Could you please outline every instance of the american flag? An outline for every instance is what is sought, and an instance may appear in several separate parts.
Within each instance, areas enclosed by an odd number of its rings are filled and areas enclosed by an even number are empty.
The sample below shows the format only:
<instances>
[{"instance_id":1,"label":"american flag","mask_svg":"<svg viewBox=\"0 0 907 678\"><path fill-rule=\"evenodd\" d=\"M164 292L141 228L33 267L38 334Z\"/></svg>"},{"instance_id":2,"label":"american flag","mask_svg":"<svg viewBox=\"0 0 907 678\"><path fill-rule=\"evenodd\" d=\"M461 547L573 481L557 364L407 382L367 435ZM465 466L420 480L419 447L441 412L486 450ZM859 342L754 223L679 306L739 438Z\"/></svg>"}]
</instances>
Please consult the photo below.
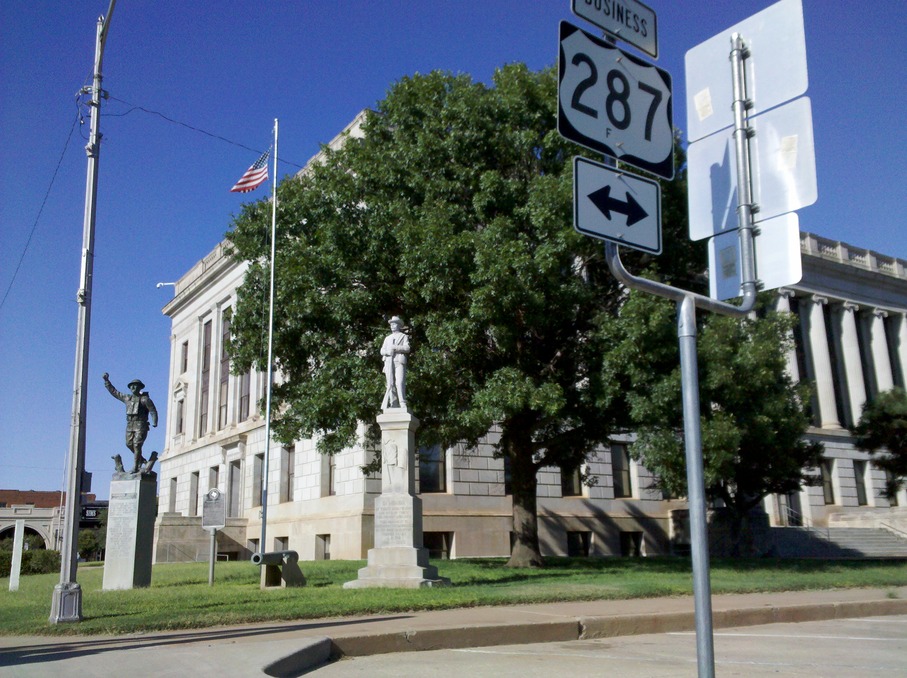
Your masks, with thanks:
<instances>
[{"instance_id":1,"label":"american flag","mask_svg":"<svg viewBox=\"0 0 907 678\"><path fill-rule=\"evenodd\" d=\"M268 160L270 149L262 154L256 162L250 167L230 190L232 192L249 192L255 189L268 179Z\"/></svg>"}]
</instances>

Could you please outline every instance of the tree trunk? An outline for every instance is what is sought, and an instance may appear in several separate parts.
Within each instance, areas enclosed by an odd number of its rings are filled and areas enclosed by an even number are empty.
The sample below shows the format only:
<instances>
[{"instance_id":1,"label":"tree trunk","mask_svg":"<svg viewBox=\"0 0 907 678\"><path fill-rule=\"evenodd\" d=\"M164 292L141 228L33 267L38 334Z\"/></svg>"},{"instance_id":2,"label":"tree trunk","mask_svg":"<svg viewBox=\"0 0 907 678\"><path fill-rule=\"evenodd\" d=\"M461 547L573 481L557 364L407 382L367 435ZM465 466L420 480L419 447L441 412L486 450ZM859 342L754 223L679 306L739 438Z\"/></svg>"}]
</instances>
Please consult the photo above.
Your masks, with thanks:
<instances>
[{"instance_id":1,"label":"tree trunk","mask_svg":"<svg viewBox=\"0 0 907 678\"><path fill-rule=\"evenodd\" d=\"M507 567L544 567L544 562L540 553L538 534L537 501L536 497L537 487L537 468L533 462L531 442L527 434L518 434L509 440L506 451L510 459L513 508L513 527L514 541L510 558L507 563Z\"/></svg>"}]
</instances>

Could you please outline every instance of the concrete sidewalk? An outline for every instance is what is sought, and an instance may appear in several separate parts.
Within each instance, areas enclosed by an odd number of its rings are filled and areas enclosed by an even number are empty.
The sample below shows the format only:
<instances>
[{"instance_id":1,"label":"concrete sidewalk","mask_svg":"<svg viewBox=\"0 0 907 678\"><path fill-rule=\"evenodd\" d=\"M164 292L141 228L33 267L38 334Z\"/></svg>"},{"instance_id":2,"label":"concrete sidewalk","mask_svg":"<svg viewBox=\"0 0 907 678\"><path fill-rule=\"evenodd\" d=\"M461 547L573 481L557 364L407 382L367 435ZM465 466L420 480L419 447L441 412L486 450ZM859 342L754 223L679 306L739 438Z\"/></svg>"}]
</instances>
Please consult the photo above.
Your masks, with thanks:
<instances>
[{"instance_id":1,"label":"concrete sidewalk","mask_svg":"<svg viewBox=\"0 0 907 678\"><path fill-rule=\"evenodd\" d=\"M558 603L501 607L485 607L352 618L340 618L123 636L33 637L0 637L0 676L32 677L53 675L57 678L115 673L139 676L244 676L248 675L299 676L337 656L358 656L394 652L462 648L587 639L695 629L692 597ZM718 595L712 597L713 624L716 629L782 622L812 621L853 617L907 614L907 586L898 588Z\"/></svg>"}]
</instances>

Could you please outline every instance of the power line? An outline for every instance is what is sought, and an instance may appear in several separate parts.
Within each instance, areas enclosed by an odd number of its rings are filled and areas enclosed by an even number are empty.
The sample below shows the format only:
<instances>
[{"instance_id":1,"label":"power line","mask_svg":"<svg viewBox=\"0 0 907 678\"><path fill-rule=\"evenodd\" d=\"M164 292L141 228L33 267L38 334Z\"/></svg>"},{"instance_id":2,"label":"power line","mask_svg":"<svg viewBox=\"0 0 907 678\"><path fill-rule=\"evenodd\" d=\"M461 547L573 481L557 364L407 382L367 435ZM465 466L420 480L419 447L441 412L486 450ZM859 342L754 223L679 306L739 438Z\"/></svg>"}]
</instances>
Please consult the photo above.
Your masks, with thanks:
<instances>
[{"instance_id":1,"label":"power line","mask_svg":"<svg viewBox=\"0 0 907 678\"><path fill-rule=\"evenodd\" d=\"M264 152L259 149L255 149L241 143L181 121L172 118L160 112L143 107L109 95L109 99L125 104L132 108L122 113L105 113L103 117L124 117L135 111L139 111L148 114L157 116L168 122L184 127L188 129L227 143L253 152L260 155ZM303 165L301 165L278 157L278 161L303 170Z\"/></svg>"},{"instance_id":2,"label":"power line","mask_svg":"<svg viewBox=\"0 0 907 678\"><path fill-rule=\"evenodd\" d=\"M81 108L72 125L41 205L10 281L0 303L0 311L3 308L12 288L28 250L59 170L61 166L77 123L82 119ZM134 111L138 111L157 116L170 123L175 124L196 132L258 154L263 152L259 149L254 149L246 145L170 117L158 111L152 110L109 95L106 98L128 105L132 108L122 113L103 113L104 117L124 117ZM302 165L278 157L278 161L303 170Z\"/></svg>"},{"instance_id":3,"label":"power line","mask_svg":"<svg viewBox=\"0 0 907 678\"><path fill-rule=\"evenodd\" d=\"M48 199L66 152L77 123L82 117L78 113L74 120L59 158L43 200L33 224L27 240L6 290L0 303L0 309L1 311L7 299L21 267L23 261L28 250L42 213Z\"/></svg>"}]
</instances>

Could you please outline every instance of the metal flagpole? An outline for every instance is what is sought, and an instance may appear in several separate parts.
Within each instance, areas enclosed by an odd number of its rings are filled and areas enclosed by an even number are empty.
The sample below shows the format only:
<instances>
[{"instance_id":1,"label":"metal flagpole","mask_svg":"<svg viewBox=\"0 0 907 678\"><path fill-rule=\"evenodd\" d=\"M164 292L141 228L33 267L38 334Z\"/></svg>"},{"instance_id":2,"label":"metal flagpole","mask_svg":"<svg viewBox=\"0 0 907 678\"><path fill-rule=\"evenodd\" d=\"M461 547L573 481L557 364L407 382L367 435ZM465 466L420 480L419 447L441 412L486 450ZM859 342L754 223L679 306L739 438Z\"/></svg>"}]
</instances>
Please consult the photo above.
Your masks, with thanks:
<instances>
[{"instance_id":1,"label":"metal flagpole","mask_svg":"<svg viewBox=\"0 0 907 678\"><path fill-rule=\"evenodd\" d=\"M267 553L266 542L268 499L269 464L271 436L271 402L273 375L273 334L274 312L275 280L276 226L277 204L277 170L278 148L278 120L274 119L272 198L272 215L271 238L269 311L267 370L265 444L261 499L262 504L261 517L261 530L259 546L259 553Z\"/></svg>"},{"instance_id":2,"label":"metal flagpole","mask_svg":"<svg viewBox=\"0 0 907 678\"><path fill-rule=\"evenodd\" d=\"M77 546L79 526L79 514L85 458L85 431L91 306L96 202L101 135L99 131L100 105L104 94L101 90L103 50L116 0L111 0L107 16L98 17L93 82L91 88L83 88L82 93L91 92L90 136L86 149L88 160L83 227L83 242L80 285L77 295L78 314L76 352L70 444L66 467L66 493L60 581L54 588L50 618L51 623L82 621L82 591L76 580L77 568Z\"/></svg>"}]
</instances>

